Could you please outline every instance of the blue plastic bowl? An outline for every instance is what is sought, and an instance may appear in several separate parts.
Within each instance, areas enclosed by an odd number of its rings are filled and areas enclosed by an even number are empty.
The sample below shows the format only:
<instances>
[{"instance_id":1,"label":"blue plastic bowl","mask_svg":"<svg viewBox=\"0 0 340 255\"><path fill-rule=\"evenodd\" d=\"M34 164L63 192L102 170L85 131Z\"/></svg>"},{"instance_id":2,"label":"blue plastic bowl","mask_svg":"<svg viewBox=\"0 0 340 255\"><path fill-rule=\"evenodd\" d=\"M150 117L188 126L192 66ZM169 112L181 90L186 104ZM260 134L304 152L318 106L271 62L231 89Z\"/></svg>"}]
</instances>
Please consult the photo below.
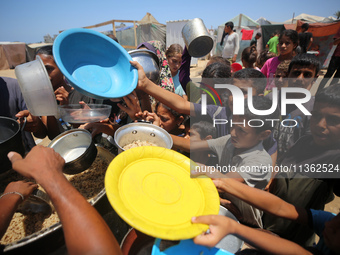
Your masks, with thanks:
<instances>
[{"instance_id":1,"label":"blue plastic bowl","mask_svg":"<svg viewBox=\"0 0 340 255\"><path fill-rule=\"evenodd\" d=\"M53 54L56 64L69 82L74 88L83 94L96 99L120 98L131 93L136 88L138 79L137 69L129 63L132 59L125 49L116 42L107 36L93 30L80 28L65 30L55 40L53 47Z\"/></svg>"}]
</instances>

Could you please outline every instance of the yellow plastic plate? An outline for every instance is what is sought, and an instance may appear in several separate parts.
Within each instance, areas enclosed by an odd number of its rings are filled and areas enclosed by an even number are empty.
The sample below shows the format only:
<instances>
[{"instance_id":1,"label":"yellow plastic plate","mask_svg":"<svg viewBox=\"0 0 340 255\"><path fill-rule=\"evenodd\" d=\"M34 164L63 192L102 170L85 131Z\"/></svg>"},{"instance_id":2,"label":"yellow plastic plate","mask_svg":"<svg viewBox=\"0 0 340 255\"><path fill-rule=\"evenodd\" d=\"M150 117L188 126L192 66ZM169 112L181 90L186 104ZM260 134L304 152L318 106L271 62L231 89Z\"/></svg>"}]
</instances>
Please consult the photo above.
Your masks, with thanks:
<instances>
[{"instance_id":1,"label":"yellow plastic plate","mask_svg":"<svg viewBox=\"0 0 340 255\"><path fill-rule=\"evenodd\" d=\"M130 149L118 155L110 164L106 173L105 180L106 193L111 205L124 221L136 229L148 235L159 238L170 240L177 240L193 238L207 230L208 226L204 224L191 224L191 217L196 216L214 214L218 214L219 210L219 198L217 190L212 181L208 178L190 178L190 159L175 151L160 147L148 146L143 146Z\"/></svg>"}]
</instances>

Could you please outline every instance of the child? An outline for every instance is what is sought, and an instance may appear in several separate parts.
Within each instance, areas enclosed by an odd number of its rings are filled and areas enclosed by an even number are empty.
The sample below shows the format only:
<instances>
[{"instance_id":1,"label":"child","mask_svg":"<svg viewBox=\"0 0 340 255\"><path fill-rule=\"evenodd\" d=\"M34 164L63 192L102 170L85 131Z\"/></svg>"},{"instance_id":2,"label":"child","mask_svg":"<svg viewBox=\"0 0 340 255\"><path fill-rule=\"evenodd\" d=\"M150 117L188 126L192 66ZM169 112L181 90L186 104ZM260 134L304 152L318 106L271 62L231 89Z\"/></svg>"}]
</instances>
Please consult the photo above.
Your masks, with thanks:
<instances>
[{"instance_id":1,"label":"child","mask_svg":"<svg viewBox=\"0 0 340 255\"><path fill-rule=\"evenodd\" d=\"M159 102L156 104L155 113L159 119L159 126L166 130L168 132L174 135L182 135L184 131L183 129L180 129L180 125L181 125L185 117L167 106Z\"/></svg>"},{"instance_id":2,"label":"child","mask_svg":"<svg viewBox=\"0 0 340 255\"><path fill-rule=\"evenodd\" d=\"M288 87L288 78L287 80L288 74L288 70L291 60L283 60L278 66L275 73L275 87L277 87L279 91L282 87ZM265 96L271 92L271 90L265 90L264 96L265 94Z\"/></svg>"},{"instance_id":3,"label":"child","mask_svg":"<svg viewBox=\"0 0 340 255\"><path fill-rule=\"evenodd\" d=\"M200 141L204 141L217 138L216 137L216 129L213 125L212 123L205 121L200 121L193 124L190 129L190 140L191 142ZM209 154L208 151L199 151L201 152L196 152L191 155L191 159L195 162L196 162L210 166L216 165L217 161L216 160L217 158L213 155Z\"/></svg>"},{"instance_id":4,"label":"child","mask_svg":"<svg viewBox=\"0 0 340 255\"><path fill-rule=\"evenodd\" d=\"M178 44L172 44L167 50L165 53L169 65L175 88L175 93L187 99L186 95L183 89L179 79L179 70L181 66L183 48Z\"/></svg>"},{"instance_id":5,"label":"child","mask_svg":"<svg viewBox=\"0 0 340 255\"><path fill-rule=\"evenodd\" d=\"M340 213L336 216L331 213L312 209L308 209L288 203L276 196L258 189L251 188L232 179L222 179L213 181L220 192L226 192L264 211L273 215L298 222L301 224L307 225L319 235L320 239L314 250L313 254L340 254L340 248L339 242L340 238ZM273 254L312 254L297 244L282 238L250 228L244 226L223 216L206 216L194 217L192 220L193 223L202 223L209 224L210 234L203 234L195 237L194 242L198 244L214 247L226 234L235 234L249 244L266 253Z\"/></svg>"},{"instance_id":6,"label":"child","mask_svg":"<svg viewBox=\"0 0 340 255\"><path fill-rule=\"evenodd\" d=\"M279 34L276 30L272 35L270 39L269 40L266 45L266 49L270 50L268 51L271 52L272 52L276 54L278 53L277 46L279 42Z\"/></svg>"},{"instance_id":7,"label":"child","mask_svg":"<svg viewBox=\"0 0 340 255\"><path fill-rule=\"evenodd\" d=\"M285 60L289 60L293 58L293 51L298 45L298 33L294 30L288 29L290 30L287 30L283 31L279 38L279 42L278 46L280 54L276 57L267 60L263 67L261 68L261 72L268 78L266 90L271 90L275 85L273 80L276 70L276 69L280 62L284 61Z\"/></svg>"},{"instance_id":8,"label":"child","mask_svg":"<svg viewBox=\"0 0 340 255\"><path fill-rule=\"evenodd\" d=\"M258 56L258 58L257 58L255 66L259 68L260 69L261 69L267 60L276 56L278 55L272 52L267 51L269 50L262 50Z\"/></svg>"},{"instance_id":9,"label":"child","mask_svg":"<svg viewBox=\"0 0 340 255\"><path fill-rule=\"evenodd\" d=\"M274 181L270 191L284 200L297 206L322 210L333 194L340 195L339 188L339 174L335 168L339 167L340 157L340 149L339 145L340 141L340 86L333 86L325 89L316 94L315 101L310 122L311 135L301 137L288 151L282 160L281 166L296 166L298 173L287 172L286 174L282 173L278 173L277 177ZM309 244L313 241L311 232L305 228L299 228L299 226L288 221L279 220L268 215L265 215L264 220L266 228L278 234L283 237L301 244ZM310 168L324 166L317 171ZM333 167L335 171L332 171Z\"/></svg>"},{"instance_id":10,"label":"child","mask_svg":"<svg viewBox=\"0 0 340 255\"><path fill-rule=\"evenodd\" d=\"M276 119L278 115L277 111L267 116L253 114L249 109L246 98L244 115L234 115L232 121L233 122L230 135L225 136L205 141L191 142L191 151L193 156L195 151L199 151L209 149L217 155L219 163L215 169L210 168L209 172L204 165L200 169L196 168L194 174L207 173L208 176L217 177L233 178L250 186L255 188L264 189L270 178L271 174L267 171L263 171L263 168L272 165L272 161L270 156L263 147L262 143L271 133L272 127L271 123L266 121L266 119ZM249 225L262 228L262 212L235 198L235 197L226 195L224 198L229 200L234 207L240 212L241 216L239 220ZM259 110L270 109L271 103L268 98L253 96L253 107ZM253 122L251 127L249 122ZM228 207L229 211L232 208ZM223 172L223 174L218 173Z\"/></svg>"},{"instance_id":11,"label":"child","mask_svg":"<svg viewBox=\"0 0 340 255\"><path fill-rule=\"evenodd\" d=\"M282 119L293 119L297 125L293 125L293 121L286 121L286 126L278 125L274 128L273 135L278 143L278 163L282 159L284 155L293 144L301 137L309 133L309 124L310 116L305 114L298 108L294 105L289 105L286 116L282 116ZM298 87L310 90L317 76L320 69L320 64L316 57L310 54L300 54L293 58L289 66L288 85L290 87ZM310 112L311 112L314 102L313 96L309 101L302 105ZM297 98L301 96L301 93L289 93L289 98Z\"/></svg>"},{"instance_id":12,"label":"child","mask_svg":"<svg viewBox=\"0 0 340 255\"><path fill-rule=\"evenodd\" d=\"M260 69L256 67L254 67L254 63L256 62L257 56L257 51L255 46L251 46L246 48L245 48L242 53L241 58L242 63L244 68L255 68L255 69L260 71Z\"/></svg>"}]
</instances>

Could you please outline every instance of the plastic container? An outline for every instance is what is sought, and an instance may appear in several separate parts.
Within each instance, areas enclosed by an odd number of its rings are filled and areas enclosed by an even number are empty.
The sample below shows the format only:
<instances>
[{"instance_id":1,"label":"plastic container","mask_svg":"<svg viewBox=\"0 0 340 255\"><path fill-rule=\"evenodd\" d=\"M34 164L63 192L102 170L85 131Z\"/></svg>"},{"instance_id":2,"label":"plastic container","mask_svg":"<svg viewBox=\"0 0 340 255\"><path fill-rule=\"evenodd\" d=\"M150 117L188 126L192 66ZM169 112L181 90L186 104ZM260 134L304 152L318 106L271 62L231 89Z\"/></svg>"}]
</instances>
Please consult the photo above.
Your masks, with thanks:
<instances>
[{"instance_id":1,"label":"plastic container","mask_svg":"<svg viewBox=\"0 0 340 255\"><path fill-rule=\"evenodd\" d=\"M99 32L88 29L80 28L66 30L57 36L54 42L53 49L53 54L56 64L69 82L74 88L83 94L96 99L103 99L120 98L129 94L136 88L138 79L137 69L132 66L129 61L133 61L131 57L123 47L107 36Z\"/></svg>"},{"instance_id":2,"label":"plastic container","mask_svg":"<svg viewBox=\"0 0 340 255\"><path fill-rule=\"evenodd\" d=\"M84 104L86 105L78 104L68 104L70 105L65 105L59 106L59 110L60 116L65 122L81 124L83 123L96 122L103 120L109 117L110 115L112 106L111 105L101 104Z\"/></svg>"},{"instance_id":3,"label":"plastic container","mask_svg":"<svg viewBox=\"0 0 340 255\"><path fill-rule=\"evenodd\" d=\"M58 111L57 104L52 85L50 81L49 77L41 58L37 55L36 60L16 66L15 70L15 74L17 78L20 88L28 109L32 115L39 116L58 116Z\"/></svg>"}]
</instances>

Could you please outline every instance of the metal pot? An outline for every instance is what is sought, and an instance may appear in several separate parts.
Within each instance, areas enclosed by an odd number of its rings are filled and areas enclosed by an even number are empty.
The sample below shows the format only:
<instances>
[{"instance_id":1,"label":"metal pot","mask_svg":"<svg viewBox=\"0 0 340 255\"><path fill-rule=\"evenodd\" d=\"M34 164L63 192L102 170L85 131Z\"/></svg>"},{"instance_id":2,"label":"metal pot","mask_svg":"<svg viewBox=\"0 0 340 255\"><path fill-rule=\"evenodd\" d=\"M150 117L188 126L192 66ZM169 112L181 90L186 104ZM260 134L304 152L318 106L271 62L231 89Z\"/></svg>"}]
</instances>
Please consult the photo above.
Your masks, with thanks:
<instances>
[{"instance_id":1,"label":"metal pot","mask_svg":"<svg viewBox=\"0 0 340 255\"><path fill-rule=\"evenodd\" d=\"M6 172L12 168L11 163L6 155L11 151L16 151L24 157L25 151L22 139L21 131L23 130L24 126L20 129L19 123L15 120L11 118L5 117L0 117L0 173Z\"/></svg>"},{"instance_id":2,"label":"metal pot","mask_svg":"<svg viewBox=\"0 0 340 255\"><path fill-rule=\"evenodd\" d=\"M92 139L91 133L84 129L73 129L64 132L56 137L52 140L48 147L52 148L62 156L65 160L65 164L63 172L67 174L76 174L81 172L89 168L95 159L97 154L97 149Z\"/></svg>"},{"instance_id":3,"label":"metal pot","mask_svg":"<svg viewBox=\"0 0 340 255\"><path fill-rule=\"evenodd\" d=\"M206 55L212 50L213 46L213 40L209 34L203 22L200 18L196 18L187 22L187 24L183 27L182 32L182 36L183 38L189 53L192 57L196 57L197 58L202 57Z\"/></svg>"},{"instance_id":4,"label":"metal pot","mask_svg":"<svg viewBox=\"0 0 340 255\"><path fill-rule=\"evenodd\" d=\"M156 54L153 52L149 50L143 49L136 49L138 50L133 50L128 52L134 61L136 61L142 66L147 77L149 79L156 84L159 84L160 78L160 65L159 60Z\"/></svg>"},{"instance_id":5,"label":"metal pot","mask_svg":"<svg viewBox=\"0 0 340 255\"><path fill-rule=\"evenodd\" d=\"M137 140L150 142L155 144L161 147L166 147L164 148L172 149L173 141L169 133L163 129L153 124L147 123L135 122L137 123L131 123L123 126L117 129L114 135L114 141L118 148L118 153L124 151L123 147Z\"/></svg>"}]
</instances>

